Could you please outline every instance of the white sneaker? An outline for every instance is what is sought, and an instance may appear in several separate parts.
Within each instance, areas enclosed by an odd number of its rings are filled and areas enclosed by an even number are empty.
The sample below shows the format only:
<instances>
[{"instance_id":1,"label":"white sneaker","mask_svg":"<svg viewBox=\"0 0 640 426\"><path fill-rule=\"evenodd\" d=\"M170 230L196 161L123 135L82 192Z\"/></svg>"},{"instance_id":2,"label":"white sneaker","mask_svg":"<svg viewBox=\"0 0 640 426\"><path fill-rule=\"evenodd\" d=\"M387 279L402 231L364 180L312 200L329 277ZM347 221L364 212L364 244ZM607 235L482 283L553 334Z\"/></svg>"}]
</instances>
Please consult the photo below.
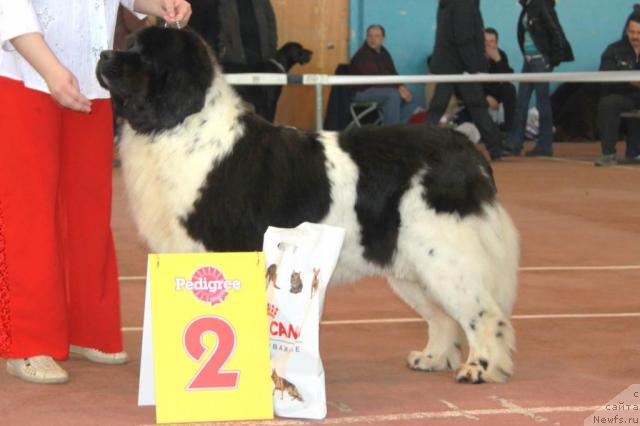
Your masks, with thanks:
<instances>
[{"instance_id":1,"label":"white sneaker","mask_svg":"<svg viewBox=\"0 0 640 426\"><path fill-rule=\"evenodd\" d=\"M128 356L126 352L106 353L96 349L82 347L80 346L70 345L69 349L70 353L74 354L79 355L91 361L96 363L107 364L125 364L128 360Z\"/></svg>"},{"instance_id":2,"label":"white sneaker","mask_svg":"<svg viewBox=\"0 0 640 426\"><path fill-rule=\"evenodd\" d=\"M15 358L7 359L6 369L8 373L23 380L34 383L45 384L50 384L65 383L69 381L69 374L55 362L52 357L44 355L40 355L27 358Z\"/></svg>"},{"instance_id":3,"label":"white sneaker","mask_svg":"<svg viewBox=\"0 0 640 426\"><path fill-rule=\"evenodd\" d=\"M618 164L618 162L616 158L616 154L607 154L609 155L604 155L595 161L594 165L600 167L605 167L614 166Z\"/></svg>"}]
</instances>

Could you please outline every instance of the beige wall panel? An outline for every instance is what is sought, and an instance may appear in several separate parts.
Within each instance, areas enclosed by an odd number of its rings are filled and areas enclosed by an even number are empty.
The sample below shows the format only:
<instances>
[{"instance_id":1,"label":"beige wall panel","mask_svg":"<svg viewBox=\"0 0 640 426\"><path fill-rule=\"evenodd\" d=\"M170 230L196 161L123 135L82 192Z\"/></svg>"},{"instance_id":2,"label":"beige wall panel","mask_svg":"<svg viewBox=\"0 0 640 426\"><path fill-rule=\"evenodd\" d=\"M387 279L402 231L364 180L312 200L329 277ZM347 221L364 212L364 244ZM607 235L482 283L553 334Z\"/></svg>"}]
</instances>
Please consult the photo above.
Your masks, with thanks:
<instances>
[{"instance_id":1,"label":"beige wall panel","mask_svg":"<svg viewBox=\"0 0 640 426\"><path fill-rule=\"evenodd\" d=\"M314 52L311 63L302 66L298 65L291 69L290 73L302 74L317 73L333 74L337 65L348 61L348 44L349 0L272 0L278 24L278 42L279 46L291 41L296 41ZM308 86L289 86L284 88L278 106L276 118L276 123L290 125L310 130L315 129L315 88ZM330 88L325 88L324 95L325 108Z\"/></svg>"}]
</instances>

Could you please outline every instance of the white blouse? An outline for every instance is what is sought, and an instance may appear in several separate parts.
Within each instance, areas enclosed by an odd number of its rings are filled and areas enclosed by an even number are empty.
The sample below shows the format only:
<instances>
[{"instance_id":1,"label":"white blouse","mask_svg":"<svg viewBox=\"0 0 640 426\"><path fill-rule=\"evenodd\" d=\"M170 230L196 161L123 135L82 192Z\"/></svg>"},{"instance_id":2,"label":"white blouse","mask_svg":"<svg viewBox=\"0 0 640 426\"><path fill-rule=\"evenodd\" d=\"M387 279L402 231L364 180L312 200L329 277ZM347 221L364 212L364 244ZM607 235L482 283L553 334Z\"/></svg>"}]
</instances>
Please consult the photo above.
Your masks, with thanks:
<instances>
[{"instance_id":1,"label":"white blouse","mask_svg":"<svg viewBox=\"0 0 640 426\"><path fill-rule=\"evenodd\" d=\"M132 11L134 0L0 0L0 76L23 81L26 87L49 93L46 83L33 67L16 52L9 40L17 36L28 33L41 33L49 46L60 61L65 66L75 75L79 82L81 92L89 99L109 98L109 93L100 87L95 76L95 70L101 50L112 49L117 14L118 2Z\"/></svg>"}]
</instances>

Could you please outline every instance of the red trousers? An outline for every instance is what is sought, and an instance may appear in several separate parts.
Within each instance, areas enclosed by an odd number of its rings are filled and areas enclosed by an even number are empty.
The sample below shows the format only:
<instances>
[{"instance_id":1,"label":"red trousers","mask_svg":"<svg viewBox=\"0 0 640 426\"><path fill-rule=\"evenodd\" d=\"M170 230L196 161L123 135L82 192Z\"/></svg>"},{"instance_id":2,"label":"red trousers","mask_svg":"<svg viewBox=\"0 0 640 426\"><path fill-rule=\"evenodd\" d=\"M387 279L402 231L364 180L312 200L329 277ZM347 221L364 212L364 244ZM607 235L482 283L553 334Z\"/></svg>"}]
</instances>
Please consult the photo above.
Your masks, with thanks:
<instances>
[{"instance_id":1,"label":"red trousers","mask_svg":"<svg viewBox=\"0 0 640 426\"><path fill-rule=\"evenodd\" d=\"M21 82L0 77L0 357L19 358L45 354L61 360L67 358L69 344L94 348L107 352L122 351L118 280L115 253L110 225L111 207L111 167L113 143L112 117L110 100L93 100L91 114L75 112L59 107L48 94L25 88Z\"/></svg>"}]
</instances>

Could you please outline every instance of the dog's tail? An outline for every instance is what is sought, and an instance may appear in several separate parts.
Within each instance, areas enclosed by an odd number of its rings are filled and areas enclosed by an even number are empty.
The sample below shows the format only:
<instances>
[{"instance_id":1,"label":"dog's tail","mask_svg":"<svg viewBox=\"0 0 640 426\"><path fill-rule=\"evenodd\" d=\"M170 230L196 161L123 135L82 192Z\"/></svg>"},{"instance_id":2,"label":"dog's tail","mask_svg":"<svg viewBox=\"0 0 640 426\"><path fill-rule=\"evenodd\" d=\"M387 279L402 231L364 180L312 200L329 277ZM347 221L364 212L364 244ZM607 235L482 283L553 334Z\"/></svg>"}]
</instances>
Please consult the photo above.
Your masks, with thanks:
<instances>
[{"instance_id":1,"label":"dog's tail","mask_svg":"<svg viewBox=\"0 0 640 426\"><path fill-rule=\"evenodd\" d=\"M519 260L520 256L518 232L508 213L497 200L496 202L486 205L481 226L477 226L477 232L485 252L489 266L488 271L491 275L487 283L501 309L506 316L510 315L515 301L517 289Z\"/></svg>"}]
</instances>

